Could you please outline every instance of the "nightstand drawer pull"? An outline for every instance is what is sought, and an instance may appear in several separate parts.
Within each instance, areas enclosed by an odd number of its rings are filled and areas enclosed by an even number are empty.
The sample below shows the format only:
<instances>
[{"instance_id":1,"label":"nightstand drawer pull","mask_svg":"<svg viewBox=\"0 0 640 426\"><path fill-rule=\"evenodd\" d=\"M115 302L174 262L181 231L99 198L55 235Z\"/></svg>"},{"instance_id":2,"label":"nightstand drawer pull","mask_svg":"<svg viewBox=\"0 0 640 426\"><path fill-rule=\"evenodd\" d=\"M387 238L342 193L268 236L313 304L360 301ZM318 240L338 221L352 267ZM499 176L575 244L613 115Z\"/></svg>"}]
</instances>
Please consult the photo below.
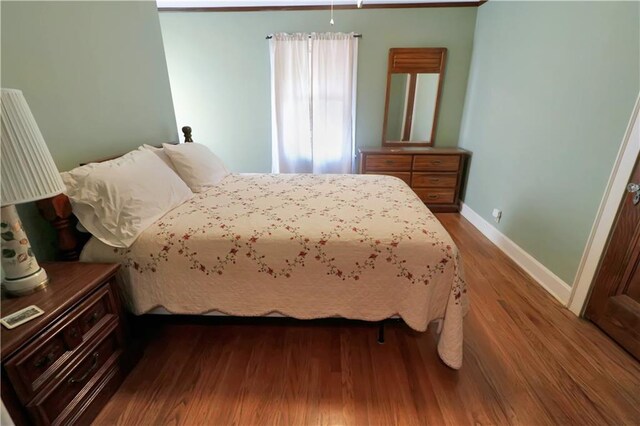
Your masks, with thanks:
<instances>
[{"instance_id":1,"label":"nightstand drawer pull","mask_svg":"<svg viewBox=\"0 0 640 426\"><path fill-rule=\"evenodd\" d=\"M442 161L440 160L434 160L433 159L432 164L439 165L437 164L442 164Z\"/></svg>"},{"instance_id":2,"label":"nightstand drawer pull","mask_svg":"<svg viewBox=\"0 0 640 426\"><path fill-rule=\"evenodd\" d=\"M66 349L71 351L78 347L82 343L83 339L82 337L82 333L79 326L76 322L66 328L63 332L65 342L66 346Z\"/></svg>"},{"instance_id":3,"label":"nightstand drawer pull","mask_svg":"<svg viewBox=\"0 0 640 426\"><path fill-rule=\"evenodd\" d=\"M53 362L58 357L56 353L60 348L59 346L55 346L48 354L42 357L33 363L33 366L37 368L42 368L40 367L46 366Z\"/></svg>"},{"instance_id":4,"label":"nightstand drawer pull","mask_svg":"<svg viewBox=\"0 0 640 426\"><path fill-rule=\"evenodd\" d=\"M97 311L96 311L89 317L88 322L90 323L94 323L100 318L102 317L101 312Z\"/></svg>"},{"instance_id":5,"label":"nightstand drawer pull","mask_svg":"<svg viewBox=\"0 0 640 426\"><path fill-rule=\"evenodd\" d=\"M429 199L438 199L439 197L439 195L435 194L430 194L426 197Z\"/></svg>"},{"instance_id":6,"label":"nightstand drawer pull","mask_svg":"<svg viewBox=\"0 0 640 426\"><path fill-rule=\"evenodd\" d=\"M74 339L79 337L80 335L78 330L77 327L73 326L72 328L71 326L69 333L70 337Z\"/></svg>"},{"instance_id":7,"label":"nightstand drawer pull","mask_svg":"<svg viewBox=\"0 0 640 426\"><path fill-rule=\"evenodd\" d=\"M93 355L93 360L91 365L87 370L81 377L77 378L72 377L68 380L69 384L79 383L82 382L87 379L88 376L97 368L98 364L99 353L95 352Z\"/></svg>"},{"instance_id":8,"label":"nightstand drawer pull","mask_svg":"<svg viewBox=\"0 0 640 426\"><path fill-rule=\"evenodd\" d=\"M440 179L438 178L431 178L430 181L434 183L440 182Z\"/></svg>"}]
</instances>

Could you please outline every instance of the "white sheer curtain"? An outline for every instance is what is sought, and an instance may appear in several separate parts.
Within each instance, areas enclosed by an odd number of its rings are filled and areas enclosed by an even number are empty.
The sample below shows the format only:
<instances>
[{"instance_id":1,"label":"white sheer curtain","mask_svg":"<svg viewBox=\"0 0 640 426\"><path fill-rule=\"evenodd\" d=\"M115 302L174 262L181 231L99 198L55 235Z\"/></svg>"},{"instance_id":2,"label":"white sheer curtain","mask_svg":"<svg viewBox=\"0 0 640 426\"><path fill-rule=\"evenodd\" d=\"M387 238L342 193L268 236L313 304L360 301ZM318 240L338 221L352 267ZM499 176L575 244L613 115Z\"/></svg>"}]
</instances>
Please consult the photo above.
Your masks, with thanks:
<instances>
[{"instance_id":1,"label":"white sheer curtain","mask_svg":"<svg viewBox=\"0 0 640 426\"><path fill-rule=\"evenodd\" d=\"M274 173L285 172L293 173L300 172L308 172L312 166L311 125L310 118L311 86L309 46L309 38L307 34L275 34L270 41L271 71L272 123L272 168Z\"/></svg>"},{"instance_id":2,"label":"white sheer curtain","mask_svg":"<svg viewBox=\"0 0 640 426\"><path fill-rule=\"evenodd\" d=\"M272 170L277 173L350 173L352 169L355 128L355 111L358 39L351 34L338 33L286 34L279 33L273 36L270 42L272 105Z\"/></svg>"}]
</instances>

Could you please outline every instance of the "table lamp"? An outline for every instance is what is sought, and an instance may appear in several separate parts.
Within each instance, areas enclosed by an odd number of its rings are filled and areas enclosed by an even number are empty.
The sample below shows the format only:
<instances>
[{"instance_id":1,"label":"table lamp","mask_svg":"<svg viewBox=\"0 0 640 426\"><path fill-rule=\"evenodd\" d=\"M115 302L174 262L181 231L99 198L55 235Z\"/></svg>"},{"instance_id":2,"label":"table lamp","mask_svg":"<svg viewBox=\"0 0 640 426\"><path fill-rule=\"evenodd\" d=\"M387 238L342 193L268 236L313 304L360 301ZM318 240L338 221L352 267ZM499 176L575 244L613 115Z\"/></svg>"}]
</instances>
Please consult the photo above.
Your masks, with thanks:
<instances>
[{"instance_id":1,"label":"table lamp","mask_svg":"<svg viewBox=\"0 0 640 426\"><path fill-rule=\"evenodd\" d=\"M43 288L47 285L48 279L45 270L39 266L17 212L15 205L51 197L64 191L65 187L58 171L35 120L23 95L20 90L1 88L1 139L0 162L1 176L0 215L1 263L4 274L2 283L9 294L16 295L28 294Z\"/></svg>"}]
</instances>

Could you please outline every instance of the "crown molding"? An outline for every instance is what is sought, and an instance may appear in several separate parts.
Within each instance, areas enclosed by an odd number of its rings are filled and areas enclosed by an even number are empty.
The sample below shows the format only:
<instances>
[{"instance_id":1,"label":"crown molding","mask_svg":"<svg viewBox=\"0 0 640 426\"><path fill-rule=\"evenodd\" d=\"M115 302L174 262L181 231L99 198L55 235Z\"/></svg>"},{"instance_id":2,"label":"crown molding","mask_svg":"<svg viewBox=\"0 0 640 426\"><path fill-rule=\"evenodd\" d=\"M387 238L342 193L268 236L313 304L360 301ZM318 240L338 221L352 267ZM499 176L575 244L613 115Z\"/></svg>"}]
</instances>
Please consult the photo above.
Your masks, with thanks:
<instances>
[{"instance_id":1,"label":"crown molding","mask_svg":"<svg viewBox=\"0 0 640 426\"><path fill-rule=\"evenodd\" d=\"M320 1L309 1L308 4L294 4L299 2L266 2L246 1L245 5L235 6L229 6L227 2L219 2L220 6L206 6L207 3L216 3L211 1L191 1L157 0L159 12L242 12L273 11L328 10L332 7L324 2ZM464 1L446 1L394 2L375 2L371 0L365 1L361 9L387 9L420 8L465 7L479 7L488 0ZM359 9L354 1L334 3L333 10L346 10ZM185 5L177 6L182 3ZM258 3L266 3L263 5Z\"/></svg>"}]
</instances>

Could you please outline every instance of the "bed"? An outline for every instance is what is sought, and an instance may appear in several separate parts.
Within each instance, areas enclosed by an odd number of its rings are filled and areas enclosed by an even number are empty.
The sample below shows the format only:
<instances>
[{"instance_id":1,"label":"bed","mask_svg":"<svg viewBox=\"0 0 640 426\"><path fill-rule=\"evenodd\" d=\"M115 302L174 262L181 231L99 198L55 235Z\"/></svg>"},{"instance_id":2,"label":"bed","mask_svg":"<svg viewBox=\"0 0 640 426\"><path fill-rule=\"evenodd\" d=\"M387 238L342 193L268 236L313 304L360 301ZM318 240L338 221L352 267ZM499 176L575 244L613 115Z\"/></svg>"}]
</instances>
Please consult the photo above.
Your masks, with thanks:
<instances>
[{"instance_id":1,"label":"bed","mask_svg":"<svg viewBox=\"0 0 640 426\"><path fill-rule=\"evenodd\" d=\"M229 174L217 184L173 209L147 228L130 247L110 247L92 236L84 246L79 257L85 262L116 262L122 264L119 277L128 308L136 315L162 310L175 314L199 315L214 312L236 316L262 316L275 313L299 319L338 317L375 322L399 315L413 330L424 331L432 321L440 320L438 352L445 365L458 370L462 364L462 327L468 303L458 249L442 225L405 183L394 177L375 175ZM53 221L73 221L63 197L43 209ZM57 229L71 239L72 228L68 225ZM77 236L72 243L67 240L66 255L71 258L70 246L77 246Z\"/></svg>"}]
</instances>

